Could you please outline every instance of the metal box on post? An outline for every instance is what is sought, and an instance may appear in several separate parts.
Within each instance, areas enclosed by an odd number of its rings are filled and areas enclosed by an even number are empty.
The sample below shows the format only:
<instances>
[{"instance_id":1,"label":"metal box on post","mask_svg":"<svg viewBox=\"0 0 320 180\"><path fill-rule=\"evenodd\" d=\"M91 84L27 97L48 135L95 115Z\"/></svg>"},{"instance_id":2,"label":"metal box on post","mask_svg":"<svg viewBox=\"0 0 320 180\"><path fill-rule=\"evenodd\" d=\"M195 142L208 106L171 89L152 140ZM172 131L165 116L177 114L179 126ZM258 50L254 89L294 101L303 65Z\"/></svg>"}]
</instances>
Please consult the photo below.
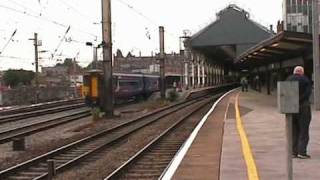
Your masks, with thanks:
<instances>
[{"instance_id":1,"label":"metal box on post","mask_svg":"<svg viewBox=\"0 0 320 180\"><path fill-rule=\"evenodd\" d=\"M287 138L286 146L287 152L286 156L287 162L286 160L287 178L288 180L292 180L293 175L292 158L292 135L293 113L299 113L299 86L298 81L285 81L283 82L278 82L278 91L277 96L278 104L278 108L281 113L286 114L286 140Z\"/></svg>"},{"instance_id":2,"label":"metal box on post","mask_svg":"<svg viewBox=\"0 0 320 180\"><path fill-rule=\"evenodd\" d=\"M298 81L285 81L281 82L278 82L278 91L277 95L278 105L279 112L284 114L293 113L298 113L299 111L299 86Z\"/></svg>"}]
</instances>

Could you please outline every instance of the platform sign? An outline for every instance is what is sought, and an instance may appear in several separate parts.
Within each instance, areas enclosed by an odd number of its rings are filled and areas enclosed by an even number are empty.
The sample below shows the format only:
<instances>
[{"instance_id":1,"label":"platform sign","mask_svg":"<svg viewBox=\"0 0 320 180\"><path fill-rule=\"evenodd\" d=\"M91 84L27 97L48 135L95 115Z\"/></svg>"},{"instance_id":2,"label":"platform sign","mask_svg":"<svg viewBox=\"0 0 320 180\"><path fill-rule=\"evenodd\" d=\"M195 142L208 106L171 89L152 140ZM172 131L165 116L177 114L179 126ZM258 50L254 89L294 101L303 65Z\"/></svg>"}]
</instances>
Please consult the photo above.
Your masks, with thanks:
<instances>
[{"instance_id":1,"label":"platform sign","mask_svg":"<svg viewBox=\"0 0 320 180\"><path fill-rule=\"evenodd\" d=\"M278 104L278 108L281 114L282 113L286 114L291 113L298 113L299 111L299 86L297 81L285 81L281 82L278 82L278 91L277 96Z\"/></svg>"}]
</instances>

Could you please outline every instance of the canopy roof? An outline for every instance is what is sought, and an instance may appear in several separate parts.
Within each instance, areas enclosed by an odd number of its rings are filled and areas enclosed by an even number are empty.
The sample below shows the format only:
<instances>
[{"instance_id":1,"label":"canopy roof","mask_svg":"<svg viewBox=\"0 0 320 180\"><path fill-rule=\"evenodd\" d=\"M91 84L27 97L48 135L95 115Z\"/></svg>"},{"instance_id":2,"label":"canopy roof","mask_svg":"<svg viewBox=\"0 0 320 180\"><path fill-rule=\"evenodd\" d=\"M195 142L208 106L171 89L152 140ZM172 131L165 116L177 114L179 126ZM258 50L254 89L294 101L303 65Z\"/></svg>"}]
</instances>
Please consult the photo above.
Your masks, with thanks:
<instances>
[{"instance_id":1,"label":"canopy roof","mask_svg":"<svg viewBox=\"0 0 320 180\"><path fill-rule=\"evenodd\" d=\"M283 31L272 37L263 41L249 49L236 58L235 63L242 66L259 66L264 64L268 64L285 60L301 56L305 56L312 52L312 36L311 34L296 32Z\"/></svg>"}]
</instances>

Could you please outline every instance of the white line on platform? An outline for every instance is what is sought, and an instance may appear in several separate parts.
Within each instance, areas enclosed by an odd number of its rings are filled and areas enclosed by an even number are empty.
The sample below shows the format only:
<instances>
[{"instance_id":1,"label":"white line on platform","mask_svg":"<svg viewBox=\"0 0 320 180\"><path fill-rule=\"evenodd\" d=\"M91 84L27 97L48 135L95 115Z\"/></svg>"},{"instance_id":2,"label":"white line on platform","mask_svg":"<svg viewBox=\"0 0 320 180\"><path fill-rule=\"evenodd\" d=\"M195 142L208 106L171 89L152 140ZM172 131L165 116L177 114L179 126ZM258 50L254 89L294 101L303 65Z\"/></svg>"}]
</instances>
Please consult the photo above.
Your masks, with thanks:
<instances>
[{"instance_id":1,"label":"white line on platform","mask_svg":"<svg viewBox=\"0 0 320 180\"><path fill-rule=\"evenodd\" d=\"M164 173L159 179L166 180L170 180L173 176L187 152L203 125L206 121L208 117L213 111L216 107L219 102L226 96L232 92L236 90L237 89L233 89L225 94L216 101L211 108L203 118L191 134L187 140L182 146L179 151L175 156L168 167L167 168Z\"/></svg>"}]
</instances>

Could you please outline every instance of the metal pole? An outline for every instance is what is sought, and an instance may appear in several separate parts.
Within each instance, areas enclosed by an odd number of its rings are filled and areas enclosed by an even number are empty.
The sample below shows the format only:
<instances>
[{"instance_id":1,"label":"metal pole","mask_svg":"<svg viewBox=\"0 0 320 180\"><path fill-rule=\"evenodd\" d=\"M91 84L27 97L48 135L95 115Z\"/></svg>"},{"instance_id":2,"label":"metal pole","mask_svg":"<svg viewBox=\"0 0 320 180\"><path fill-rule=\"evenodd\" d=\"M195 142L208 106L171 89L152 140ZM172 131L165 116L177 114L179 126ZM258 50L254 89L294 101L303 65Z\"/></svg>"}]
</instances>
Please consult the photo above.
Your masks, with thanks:
<instances>
[{"instance_id":1,"label":"metal pole","mask_svg":"<svg viewBox=\"0 0 320 180\"><path fill-rule=\"evenodd\" d=\"M189 68L188 70L189 66L188 68L188 63L185 59L184 65L185 73L184 71L185 77L185 81L184 85L185 89L188 89L189 83Z\"/></svg>"},{"instance_id":2,"label":"metal pole","mask_svg":"<svg viewBox=\"0 0 320 180\"><path fill-rule=\"evenodd\" d=\"M73 69L73 79L74 83L73 81L74 85L74 98L77 98L77 88L76 83L77 85L76 81L77 83L76 78L77 80L76 73L76 58L74 58Z\"/></svg>"},{"instance_id":3,"label":"metal pole","mask_svg":"<svg viewBox=\"0 0 320 180\"><path fill-rule=\"evenodd\" d=\"M320 110L320 73L319 50L319 25L318 4L318 0L313 0L312 7L312 13L313 25L312 23L313 31L313 62L314 88L314 106L316 110Z\"/></svg>"},{"instance_id":4,"label":"metal pole","mask_svg":"<svg viewBox=\"0 0 320 180\"><path fill-rule=\"evenodd\" d=\"M201 86L201 81L200 66L200 57L198 53L196 57L197 65L197 88L200 88Z\"/></svg>"},{"instance_id":5,"label":"metal pole","mask_svg":"<svg viewBox=\"0 0 320 180\"><path fill-rule=\"evenodd\" d=\"M189 70L189 65L191 56L190 54L190 50L188 46L185 46L184 57L184 65L185 73L184 71L185 77L185 81L184 86L185 84L185 89L188 89L189 87L189 82L190 84L189 77L190 77Z\"/></svg>"},{"instance_id":6,"label":"metal pole","mask_svg":"<svg viewBox=\"0 0 320 180\"><path fill-rule=\"evenodd\" d=\"M162 26L159 27L160 49L160 89L161 99L165 99L166 97L166 91L165 74L165 60L164 43L164 27Z\"/></svg>"},{"instance_id":7,"label":"metal pole","mask_svg":"<svg viewBox=\"0 0 320 180\"><path fill-rule=\"evenodd\" d=\"M192 73L191 71L192 75L191 73L192 78L191 81L192 79L191 83L191 87L194 88L195 86L195 68L194 61L192 58L191 64L192 62L191 67L192 65L191 69L192 67Z\"/></svg>"},{"instance_id":8,"label":"metal pole","mask_svg":"<svg viewBox=\"0 0 320 180\"><path fill-rule=\"evenodd\" d=\"M36 103L38 103L39 99L39 86L38 71L39 73L38 68L38 34L36 33L34 33L34 39L35 55L35 74L36 72L35 76L36 92L35 104Z\"/></svg>"},{"instance_id":9,"label":"metal pole","mask_svg":"<svg viewBox=\"0 0 320 180\"><path fill-rule=\"evenodd\" d=\"M93 65L94 63L93 68L96 69L97 69L97 65L98 57L97 58L98 54L97 52L98 48L99 47L93 47L93 48L94 53L93 51L94 55L93 59L94 57Z\"/></svg>"},{"instance_id":10,"label":"metal pole","mask_svg":"<svg viewBox=\"0 0 320 180\"><path fill-rule=\"evenodd\" d=\"M114 100L112 82L112 45L111 24L111 4L110 0L102 0L102 22L103 52L103 71L104 75L103 86L103 93L102 98L101 98L106 116L109 117L113 116L113 112L114 106L113 102Z\"/></svg>"},{"instance_id":11,"label":"metal pole","mask_svg":"<svg viewBox=\"0 0 320 180\"><path fill-rule=\"evenodd\" d=\"M55 161L50 159L48 160L47 161L48 175L48 180L53 180L55 175L56 175L55 162Z\"/></svg>"},{"instance_id":12,"label":"metal pole","mask_svg":"<svg viewBox=\"0 0 320 180\"><path fill-rule=\"evenodd\" d=\"M91 69L96 69L95 64L95 55L96 57L95 53L95 49L94 45L92 46L93 50L92 48L93 52L93 60L91 65Z\"/></svg>"},{"instance_id":13,"label":"metal pole","mask_svg":"<svg viewBox=\"0 0 320 180\"><path fill-rule=\"evenodd\" d=\"M205 72L205 64L203 59L201 64L202 66L202 87L205 87L206 85Z\"/></svg>"},{"instance_id":14,"label":"metal pole","mask_svg":"<svg viewBox=\"0 0 320 180\"><path fill-rule=\"evenodd\" d=\"M293 169L292 164L292 119L292 114L286 114L286 130L287 146L286 145L287 151L287 169L287 178L288 180L292 180Z\"/></svg>"}]
</instances>

